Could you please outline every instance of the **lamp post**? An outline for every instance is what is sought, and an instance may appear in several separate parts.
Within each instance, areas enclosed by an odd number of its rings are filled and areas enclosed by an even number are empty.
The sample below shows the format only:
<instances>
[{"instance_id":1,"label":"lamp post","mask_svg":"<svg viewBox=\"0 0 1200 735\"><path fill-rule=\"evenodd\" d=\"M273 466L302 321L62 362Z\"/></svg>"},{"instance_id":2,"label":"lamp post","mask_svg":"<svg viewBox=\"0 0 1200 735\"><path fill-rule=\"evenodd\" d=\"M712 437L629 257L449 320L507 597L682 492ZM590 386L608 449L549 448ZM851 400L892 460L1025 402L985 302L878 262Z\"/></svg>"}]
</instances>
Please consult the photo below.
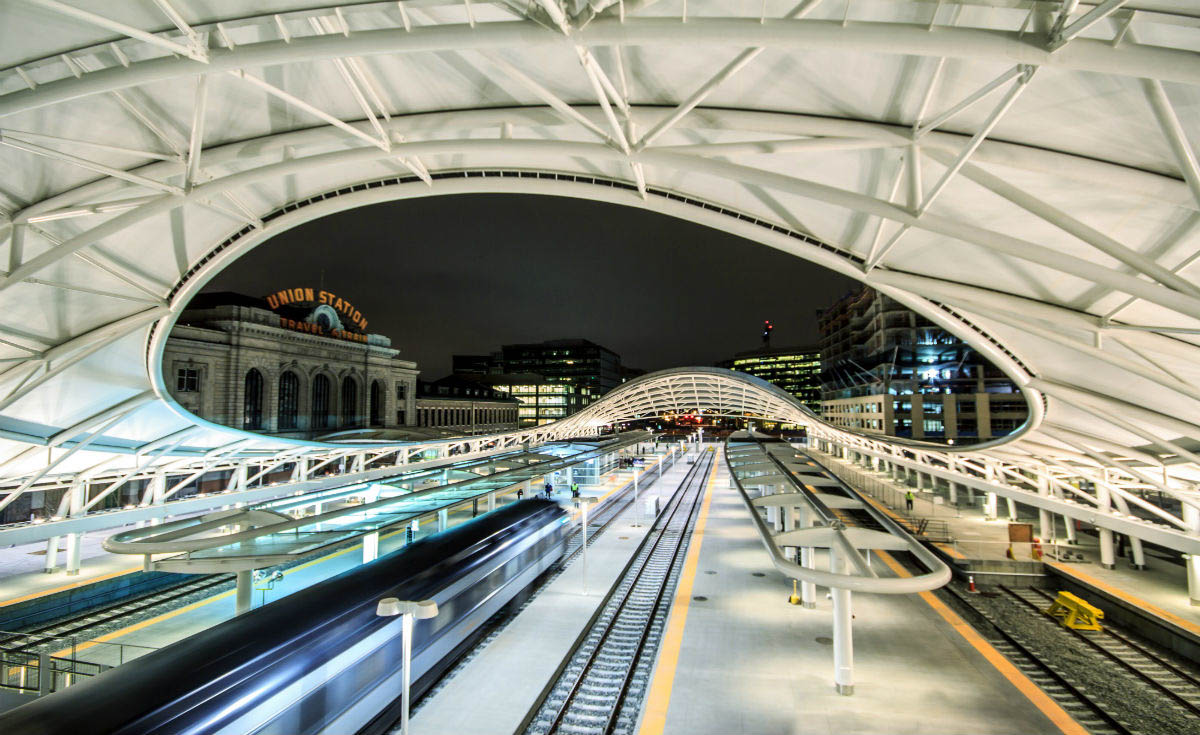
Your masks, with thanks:
<instances>
[{"instance_id":1,"label":"lamp post","mask_svg":"<svg viewBox=\"0 0 1200 735\"><path fill-rule=\"evenodd\" d=\"M586 582L587 572L587 547L588 511L589 505L598 502L598 498L593 496L583 496L574 499L575 506L580 509L581 513L582 529L582 594L587 596L587 586Z\"/></svg>"},{"instance_id":2,"label":"lamp post","mask_svg":"<svg viewBox=\"0 0 1200 735\"><path fill-rule=\"evenodd\" d=\"M632 470L632 475L635 510L635 522L632 527L638 528L642 526L639 493L639 475L638 470L635 465Z\"/></svg>"},{"instance_id":3,"label":"lamp post","mask_svg":"<svg viewBox=\"0 0 1200 735\"><path fill-rule=\"evenodd\" d=\"M376 615L384 617L402 616L403 655L402 684L403 688L402 697L401 730L402 735L408 735L409 729L411 663L411 651L413 624L413 619L430 619L436 617L438 613L437 603L433 600L413 601L402 601L394 597L380 599L377 605Z\"/></svg>"}]
</instances>

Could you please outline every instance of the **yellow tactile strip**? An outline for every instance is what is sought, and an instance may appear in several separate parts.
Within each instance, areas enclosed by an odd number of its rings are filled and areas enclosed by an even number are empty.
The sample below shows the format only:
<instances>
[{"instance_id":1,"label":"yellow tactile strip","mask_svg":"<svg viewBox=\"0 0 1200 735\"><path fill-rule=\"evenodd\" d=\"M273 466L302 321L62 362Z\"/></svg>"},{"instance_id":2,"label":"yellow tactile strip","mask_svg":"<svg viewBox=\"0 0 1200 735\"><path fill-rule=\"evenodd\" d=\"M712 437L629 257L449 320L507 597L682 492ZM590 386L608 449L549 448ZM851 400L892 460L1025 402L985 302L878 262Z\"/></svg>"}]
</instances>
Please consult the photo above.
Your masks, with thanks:
<instances>
[{"instance_id":1,"label":"yellow tactile strip","mask_svg":"<svg viewBox=\"0 0 1200 735\"><path fill-rule=\"evenodd\" d=\"M698 563L703 536L717 475L718 462L714 462L705 492L705 496L691 538L684 568L679 581L662 642L659 649L658 659L644 707L644 713L639 735L661 735L664 729L681 648L684 630Z\"/></svg>"},{"instance_id":2,"label":"yellow tactile strip","mask_svg":"<svg viewBox=\"0 0 1200 735\"><path fill-rule=\"evenodd\" d=\"M1007 679L1065 735L1087 735L1088 731L1078 723L1059 705L1044 692L952 610L930 592L920 592L919 596L941 617ZM913 576L889 554L882 551L875 551L876 555L884 561L898 576L907 577Z\"/></svg>"}]
</instances>

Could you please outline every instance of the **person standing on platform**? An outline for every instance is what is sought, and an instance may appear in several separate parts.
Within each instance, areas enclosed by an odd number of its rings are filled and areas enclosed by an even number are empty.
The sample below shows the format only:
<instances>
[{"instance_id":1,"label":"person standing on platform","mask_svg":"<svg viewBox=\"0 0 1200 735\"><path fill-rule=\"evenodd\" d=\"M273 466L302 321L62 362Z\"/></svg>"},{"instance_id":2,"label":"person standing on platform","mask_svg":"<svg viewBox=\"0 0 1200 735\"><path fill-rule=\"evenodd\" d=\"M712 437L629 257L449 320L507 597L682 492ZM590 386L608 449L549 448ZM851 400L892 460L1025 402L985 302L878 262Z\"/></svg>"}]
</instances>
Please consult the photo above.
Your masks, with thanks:
<instances>
[{"instance_id":1,"label":"person standing on platform","mask_svg":"<svg viewBox=\"0 0 1200 735\"><path fill-rule=\"evenodd\" d=\"M548 500L552 499L553 487L552 483L549 481L547 481L544 486L545 495Z\"/></svg>"},{"instance_id":2,"label":"person standing on platform","mask_svg":"<svg viewBox=\"0 0 1200 735\"><path fill-rule=\"evenodd\" d=\"M911 489L906 491L905 498L906 505L906 509L911 512L914 507L914 494Z\"/></svg>"},{"instance_id":3,"label":"person standing on platform","mask_svg":"<svg viewBox=\"0 0 1200 735\"><path fill-rule=\"evenodd\" d=\"M576 482L572 482L571 486L570 486L572 498L580 498L580 493L579 484Z\"/></svg>"},{"instance_id":4,"label":"person standing on platform","mask_svg":"<svg viewBox=\"0 0 1200 735\"><path fill-rule=\"evenodd\" d=\"M523 487L518 487L516 494L517 499L519 500L523 499L524 491Z\"/></svg>"}]
</instances>

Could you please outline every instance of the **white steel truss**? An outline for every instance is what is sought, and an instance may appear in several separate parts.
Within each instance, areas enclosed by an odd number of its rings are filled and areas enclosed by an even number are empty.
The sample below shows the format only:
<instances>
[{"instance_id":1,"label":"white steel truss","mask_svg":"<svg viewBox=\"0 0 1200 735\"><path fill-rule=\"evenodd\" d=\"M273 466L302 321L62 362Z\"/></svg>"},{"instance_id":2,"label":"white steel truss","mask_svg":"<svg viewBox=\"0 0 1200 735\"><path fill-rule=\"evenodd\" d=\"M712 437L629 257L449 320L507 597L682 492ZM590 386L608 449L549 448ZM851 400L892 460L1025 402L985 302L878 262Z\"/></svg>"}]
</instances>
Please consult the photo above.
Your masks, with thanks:
<instances>
[{"instance_id":1,"label":"white steel truss","mask_svg":"<svg viewBox=\"0 0 1200 735\"><path fill-rule=\"evenodd\" d=\"M453 0L328 5L273 3L269 14L232 0L193 4L155 0L104 18L68 0L23 0L0 7L0 24L17 30L0 55L0 265L0 488L70 483L83 476L106 485L162 469L175 477L247 463L248 478L287 457L303 458L303 469L342 460L366 468L537 443L561 430L592 432L596 412L559 427L427 447L336 446L259 437L201 422L172 402L161 374L162 341L191 296L236 256L292 226L355 206L431 194L507 192L583 197L697 221L813 261L880 289L970 342L1024 389L1032 419L1016 436L969 452L1002 464L1031 462L1063 477L1106 473L1113 502L1133 503L1143 485L1170 498L1173 529L1195 529L1188 503L1200 456L1200 291L1193 271L1200 247L1200 40L1187 7L1131 0L1072 3L840 3L790 0L741 6L718 2L461 2ZM793 409L747 387L699 377L612 395L606 417L647 415L671 400L714 411L740 396L743 412L782 419ZM154 397L81 447L63 432L149 391ZM869 440L871 452L893 445L815 424L813 432L842 447ZM70 23L70 43L41 29ZM930 457L958 453L926 447Z\"/></svg>"}]
</instances>

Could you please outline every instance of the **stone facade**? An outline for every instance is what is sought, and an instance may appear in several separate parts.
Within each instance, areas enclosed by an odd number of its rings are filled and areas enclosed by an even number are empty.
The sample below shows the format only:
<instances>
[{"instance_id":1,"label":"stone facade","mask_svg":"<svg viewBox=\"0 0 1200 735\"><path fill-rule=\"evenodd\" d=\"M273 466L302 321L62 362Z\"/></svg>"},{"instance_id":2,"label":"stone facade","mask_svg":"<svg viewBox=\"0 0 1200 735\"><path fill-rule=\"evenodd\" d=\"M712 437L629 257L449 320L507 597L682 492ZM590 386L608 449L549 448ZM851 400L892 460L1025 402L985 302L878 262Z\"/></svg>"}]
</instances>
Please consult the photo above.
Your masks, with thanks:
<instances>
[{"instance_id":1,"label":"stone facade","mask_svg":"<svg viewBox=\"0 0 1200 735\"><path fill-rule=\"evenodd\" d=\"M367 344L282 328L279 316L270 310L244 305L221 305L185 311L168 340L163 357L164 380L176 401L184 408L206 420L236 428L300 438L351 429L368 428L385 429L416 425L417 364L399 358L386 336L369 335Z\"/></svg>"}]
</instances>

